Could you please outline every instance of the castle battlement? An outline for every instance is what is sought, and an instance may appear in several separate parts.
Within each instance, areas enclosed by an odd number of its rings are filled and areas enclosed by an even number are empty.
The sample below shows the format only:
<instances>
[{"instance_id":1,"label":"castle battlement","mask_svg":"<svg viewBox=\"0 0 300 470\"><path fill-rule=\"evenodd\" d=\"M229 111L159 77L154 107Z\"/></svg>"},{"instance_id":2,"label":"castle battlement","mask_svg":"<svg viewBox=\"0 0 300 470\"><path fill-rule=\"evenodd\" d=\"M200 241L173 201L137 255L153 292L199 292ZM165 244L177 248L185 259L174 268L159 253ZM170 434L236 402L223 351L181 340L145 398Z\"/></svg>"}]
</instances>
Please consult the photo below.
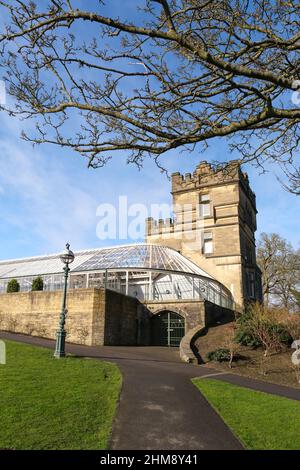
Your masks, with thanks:
<instances>
[{"instance_id":1,"label":"castle battlement","mask_svg":"<svg viewBox=\"0 0 300 470\"><path fill-rule=\"evenodd\" d=\"M250 187L247 173L242 171L240 161L232 161L225 165L214 165L202 160L197 166L193 172L184 174L178 172L172 174L172 194L174 218L155 220L151 217L146 220L146 239L148 243L168 246L181 253L213 277L217 279L230 289L235 300L237 310L241 312L246 301L261 300L261 284L260 275L256 265L255 241L256 221L256 198Z\"/></svg>"},{"instance_id":2,"label":"castle battlement","mask_svg":"<svg viewBox=\"0 0 300 470\"><path fill-rule=\"evenodd\" d=\"M146 220L146 235L160 234L165 233L170 233L174 232L174 220L170 218L156 220L152 217L148 217Z\"/></svg>"},{"instance_id":3,"label":"castle battlement","mask_svg":"<svg viewBox=\"0 0 300 470\"><path fill-rule=\"evenodd\" d=\"M172 194L187 191L194 189L202 189L210 186L221 185L234 182L239 181L248 197L252 202L255 207L256 201L255 195L251 189L247 173L243 172L240 167L240 162L238 161L232 161L225 166L213 165L205 161L200 162L193 173L187 173L184 175L178 172L172 174Z\"/></svg>"}]
</instances>

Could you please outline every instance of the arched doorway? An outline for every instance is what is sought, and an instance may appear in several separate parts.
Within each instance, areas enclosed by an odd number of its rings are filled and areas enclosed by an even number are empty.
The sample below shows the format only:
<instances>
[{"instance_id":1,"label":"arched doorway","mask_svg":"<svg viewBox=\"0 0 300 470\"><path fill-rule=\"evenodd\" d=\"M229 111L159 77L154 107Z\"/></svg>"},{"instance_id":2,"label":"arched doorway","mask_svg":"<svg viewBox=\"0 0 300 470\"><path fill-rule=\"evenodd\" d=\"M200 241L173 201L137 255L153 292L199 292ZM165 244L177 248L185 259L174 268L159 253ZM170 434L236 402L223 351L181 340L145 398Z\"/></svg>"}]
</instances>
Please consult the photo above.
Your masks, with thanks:
<instances>
[{"instance_id":1,"label":"arched doorway","mask_svg":"<svg viewBox=\"0 0 300 470\"><path fill-rule=\"evenodd\" d=\"M178 347L182 338L185 334L185 322L184 318L180 315L174 312L170 311L164 311L154 315L151 320L152 326L151 330L152 338L152 345L161 346L169 346Z\"/></svg>"}]
</instances>

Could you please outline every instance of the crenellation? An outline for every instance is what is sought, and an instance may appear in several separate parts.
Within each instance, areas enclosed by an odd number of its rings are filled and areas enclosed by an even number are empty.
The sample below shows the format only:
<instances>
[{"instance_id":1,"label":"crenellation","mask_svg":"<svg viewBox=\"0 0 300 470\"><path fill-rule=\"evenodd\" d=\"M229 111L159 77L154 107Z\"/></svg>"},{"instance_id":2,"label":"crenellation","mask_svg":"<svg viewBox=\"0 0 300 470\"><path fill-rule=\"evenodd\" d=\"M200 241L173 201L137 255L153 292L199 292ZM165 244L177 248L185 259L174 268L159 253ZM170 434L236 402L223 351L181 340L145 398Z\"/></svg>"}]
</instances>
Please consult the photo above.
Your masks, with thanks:
<instances>
[{"instance_id":1,"label":"crenellation","mask_svg":"<svg viewBox=\"0 0 300 470\"><path fill-rule=\"evenodd\" d=\"M247 173L240 170L240 181L243 188L243 189L253 205L256 211L256 196L254 192L252 190L250 186L249 178Z\"/></svg>"},{"instance_id":2,"label":"crenellation","mask_svg":"<svg viewBox=\"0 0 300 470\"><path fill-rule=\"evenodd\" d=\"M214 165L202 160L192 173L182 174L178 172L172 174L172 188L174 219L171 224L161 220L157 222L152 220L147 231L147 242L165 245L175 248L225 285L230 289L236 301L238 309L242 309L246 299L260 299L260 273L256 265L255 252L251 254L251 264L242 252L242 245L245 244L245 239L255 241L256 221L256 198L250 186L248 175L240 169L240 161L234 160L225 165ZM206 253L203 246L204 235L206 240ZM257 287L253 287L253 278Z\"/></svg>"},{"instance_id":3,"label":"crenellation","mask_svg":"<svg viewBox=\"0 0 300 470\"><path fill-rule=\"evenodd\" d=\"M155 220L154 218L150 217L146 219L146 235L148 236L155 235L163 233L173 232L174 230L174 220L171 218L161 219Z\"/></svg>"},{"instance_id":4,"label":"crenellation","mask_svg":"<svg viewBox=\"0 0 300 470\"><path fill-rule=\"evenodd\" d=\"M225 166L218 166L210 164L205 161L201 161L193 173L194 174L188 173L184 176L178 172L172 174L172 194L181 191L187 191L193 188L197 189L206 186L218 184L223 184L227 182L232 182L235 178L237 181L240 177L239 172L239 161L232 161Z\"/></svg>"}]
</instances>

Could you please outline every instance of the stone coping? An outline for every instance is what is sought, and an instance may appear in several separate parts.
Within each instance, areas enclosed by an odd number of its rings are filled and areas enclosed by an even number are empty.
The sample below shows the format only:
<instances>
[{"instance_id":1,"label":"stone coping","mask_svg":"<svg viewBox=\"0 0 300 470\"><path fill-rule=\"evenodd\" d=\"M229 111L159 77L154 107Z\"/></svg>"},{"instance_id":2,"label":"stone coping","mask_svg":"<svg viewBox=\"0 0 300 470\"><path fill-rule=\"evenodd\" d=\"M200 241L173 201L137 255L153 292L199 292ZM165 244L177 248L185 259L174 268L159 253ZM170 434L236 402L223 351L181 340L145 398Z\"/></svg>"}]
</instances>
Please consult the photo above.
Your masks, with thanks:
<instances>
[{"instance_id":1,"label":"stone coping","mask_svg":"<svg viewBox=\"0 0 300 470\"><path fill-rule=\"evenodd\" d=\"M180 343L179 349L180 357L183 362L190 363L198 363L198 361L192 349L192 343L196 337L198 337L205 328L205 326L201 325L197 325L197 326L190 330L188 332L182 339Z\"/></svg>"}]
</instances>

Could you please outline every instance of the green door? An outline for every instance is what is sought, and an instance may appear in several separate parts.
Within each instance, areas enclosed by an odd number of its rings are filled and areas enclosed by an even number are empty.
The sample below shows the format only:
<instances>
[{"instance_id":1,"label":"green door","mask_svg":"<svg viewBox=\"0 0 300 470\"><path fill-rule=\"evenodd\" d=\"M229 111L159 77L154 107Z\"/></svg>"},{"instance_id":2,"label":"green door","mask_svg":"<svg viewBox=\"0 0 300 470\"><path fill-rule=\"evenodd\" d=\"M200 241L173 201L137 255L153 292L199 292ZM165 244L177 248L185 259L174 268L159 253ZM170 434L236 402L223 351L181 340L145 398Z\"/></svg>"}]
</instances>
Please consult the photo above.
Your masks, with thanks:
<instances>
[{"instance_id":1,"label":"green door","mask_svg":"<svg viewBox=\"0 0 300 470\"><path fill-rule=\"evenodd\" d=\"M162 312L152 317L152 345L167 346L178 347L182 338L185 334L185 322L183 317L176 313L168 311Z\"/></svg>"}]
</instances>

